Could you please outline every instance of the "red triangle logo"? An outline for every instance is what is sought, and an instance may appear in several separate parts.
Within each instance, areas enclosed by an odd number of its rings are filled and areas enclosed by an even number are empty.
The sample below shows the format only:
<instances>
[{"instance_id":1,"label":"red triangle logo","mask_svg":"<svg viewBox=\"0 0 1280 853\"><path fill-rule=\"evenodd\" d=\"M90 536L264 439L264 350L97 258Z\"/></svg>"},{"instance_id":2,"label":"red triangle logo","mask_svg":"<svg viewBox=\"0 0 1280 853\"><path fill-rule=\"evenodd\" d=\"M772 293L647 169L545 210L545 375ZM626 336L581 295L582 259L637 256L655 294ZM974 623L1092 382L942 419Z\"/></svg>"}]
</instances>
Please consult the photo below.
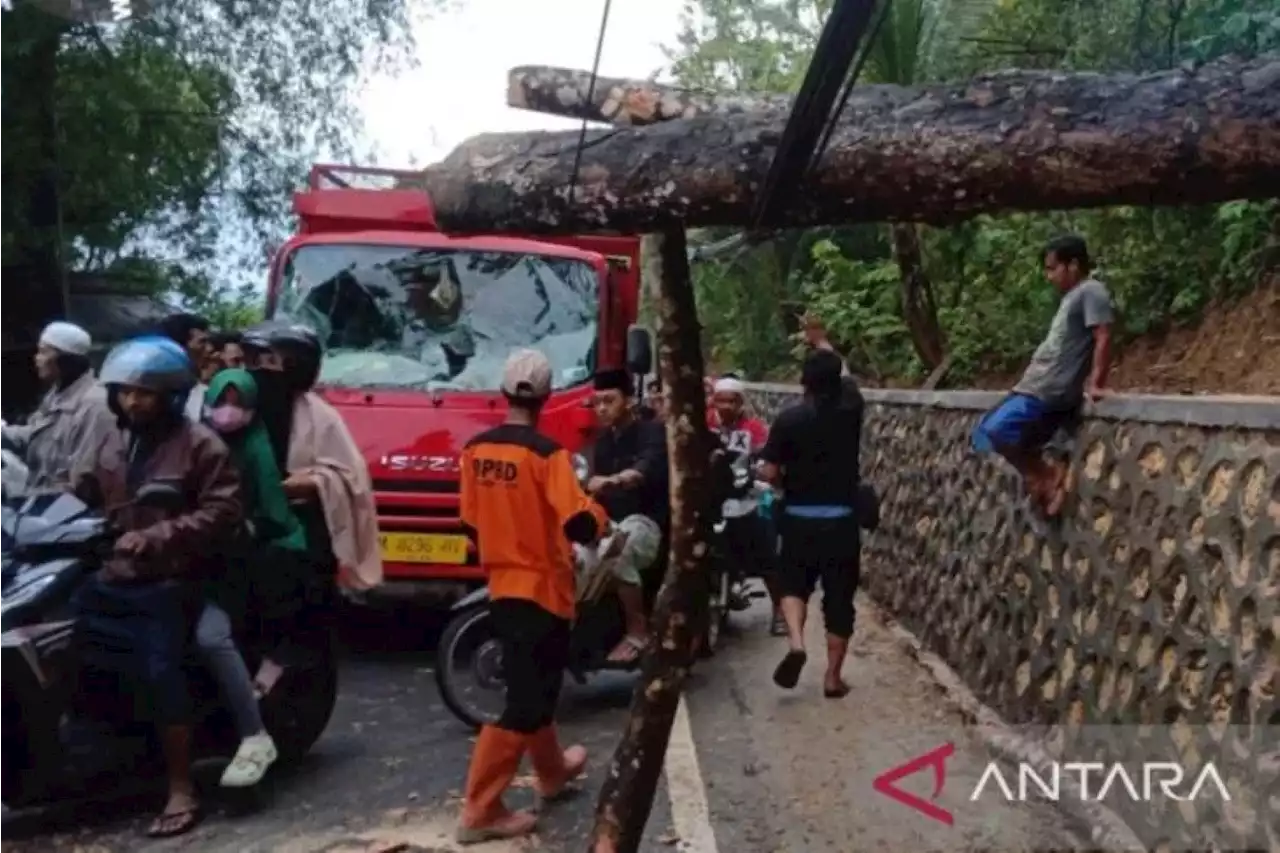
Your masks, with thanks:
<instances>
[{"instance_id":1,"label":"red triangle logo","mask_svg":"<svg viewBox=\"0 0 1280 853\"><path fill-rule=\"evenodd\" d=\"M903 764L890 769L877 776L873 781L874 790L932 819L950 826L954 823L953 814L934 803L943 790L946 777L946 759L955 753L955 744L948 742ZM927 768L932 768L934 775L934 790L928 801L897 787L897 782Z\"/></svg>"}]
</instances>

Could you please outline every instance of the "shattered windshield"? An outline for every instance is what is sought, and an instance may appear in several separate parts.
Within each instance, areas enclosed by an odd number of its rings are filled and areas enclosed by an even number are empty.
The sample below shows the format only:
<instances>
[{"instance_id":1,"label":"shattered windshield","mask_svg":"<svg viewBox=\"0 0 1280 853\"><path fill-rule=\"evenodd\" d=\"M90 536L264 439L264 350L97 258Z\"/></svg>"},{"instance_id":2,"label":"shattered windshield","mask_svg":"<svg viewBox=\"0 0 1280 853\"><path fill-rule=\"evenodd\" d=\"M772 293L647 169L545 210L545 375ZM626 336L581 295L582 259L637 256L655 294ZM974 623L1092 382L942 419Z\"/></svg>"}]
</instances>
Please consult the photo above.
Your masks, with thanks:
<instances>
[{"instance_id":1,"label":"shattered windshield","mask_svg":"<svg viewBox=\"0 0 1280 853\"><path fill-rule=\"evenodd\" d=\"M275 316L306 323L318 331L326 346L319 382L336 387L479 391L499 391L504 361L513 349L535 347L550 359L556 389L586 381L594 369L598 308L597 270L584 261L521 253L430 249L378 245L328 244L299 247L286 261Z\"/></svg>"}]
</instances>

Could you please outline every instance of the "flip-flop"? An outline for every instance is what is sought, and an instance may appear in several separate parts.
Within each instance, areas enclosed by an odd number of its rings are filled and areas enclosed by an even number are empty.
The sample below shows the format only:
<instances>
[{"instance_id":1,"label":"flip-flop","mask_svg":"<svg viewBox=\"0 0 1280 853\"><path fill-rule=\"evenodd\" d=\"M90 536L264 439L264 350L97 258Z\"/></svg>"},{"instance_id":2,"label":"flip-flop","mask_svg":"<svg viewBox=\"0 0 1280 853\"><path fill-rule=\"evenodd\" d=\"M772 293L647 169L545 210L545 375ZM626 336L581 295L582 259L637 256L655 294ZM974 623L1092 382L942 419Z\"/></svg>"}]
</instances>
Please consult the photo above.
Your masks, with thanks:
<instances>
[{"instance_id":1,"label":"flip-flop","mask_svg":"<svg viewBox=\"0 0 1280 853\"><path fill-rule=\"evenodd\" d=\"M824 685L824 697L834 699L838 699L843 698L851 692L850 686L842 680L837 688L833 688Z\"/></svg>"},{"instance_id":2,"label":"flip-flop","mask_svg":"<svg viewBox=\"0 0 1280 853\"><path fill-rule=\"evenodd\" d=\"M146 833L146 837L158 839L177 837L188 833L197 827L202 820L203 814L200 805L195 805L187 809L169 813L163 813L155 818Z\"/></svg>"},{"instance_id":3,"label":"flip-flop","mask_svg":"<svg viewBox=\"0 0 1280 853\"><path fill-rule=\"evenodd\" d=\"M631 635L627 635L622 641L620 645L627 647L634 651L634 655L629 657L621 658L614 658L612 652L607 659L607 663L616 665L621 664L629 664L638 662L648 647L648 640Z\"/></svg>"},{"instance_id":4,"label":"flip-flop","mask_svg":"<svg viewBox=\"0 0 1280 853\"><path fill-rule=\"evenodd\" d=\"M778 665L773 676L774 683L785 689L793 689L798 682L800 674L807 660L807 653L802 650L790 650Z\"/></svg>"}]
</instances>

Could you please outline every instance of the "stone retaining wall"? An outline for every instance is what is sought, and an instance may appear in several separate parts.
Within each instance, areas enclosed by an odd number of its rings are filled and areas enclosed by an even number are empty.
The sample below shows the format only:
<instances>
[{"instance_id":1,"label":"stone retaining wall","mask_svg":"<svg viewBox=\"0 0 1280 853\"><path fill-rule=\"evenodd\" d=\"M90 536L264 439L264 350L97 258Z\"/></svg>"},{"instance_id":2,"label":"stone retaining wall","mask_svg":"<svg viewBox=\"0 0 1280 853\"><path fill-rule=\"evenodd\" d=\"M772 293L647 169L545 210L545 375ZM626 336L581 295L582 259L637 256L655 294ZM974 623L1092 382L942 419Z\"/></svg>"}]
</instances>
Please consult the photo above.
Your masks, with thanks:
<instances>
[{"instance_id":1,"label":"stone retaining wall","mask_svg":"<svg viewBox=\"0 0 1280 853\"><path fill-rule=\"evenodd\" d=\"M1280 398L1121 397L1105 401L1086 419L1070 449L1076 486L1060 520L1049 523L1028 509L1016 474L1000 460L973 454L968 438L981 412L1000 401L999 393L868 390L862 469L883 498L882 527L864 543L863 587L966 679L973 691L1012 723L1132 727L1138 738L1186 739L1207 724L1231 725L1229 737L1253 742L1239 751L1250 758L1233 771L1232 790L1240 789L1223 819L1203 808L1179 810L1181 825L1169 828L1167 816L1142 818L1163 840L1229 848L1280 849L1280 763L1265 764L1259 751L1280 751ZM754 385L750 393L758 413L770 417L798 395L792 386Z\"/></svg>"}]
</instances>

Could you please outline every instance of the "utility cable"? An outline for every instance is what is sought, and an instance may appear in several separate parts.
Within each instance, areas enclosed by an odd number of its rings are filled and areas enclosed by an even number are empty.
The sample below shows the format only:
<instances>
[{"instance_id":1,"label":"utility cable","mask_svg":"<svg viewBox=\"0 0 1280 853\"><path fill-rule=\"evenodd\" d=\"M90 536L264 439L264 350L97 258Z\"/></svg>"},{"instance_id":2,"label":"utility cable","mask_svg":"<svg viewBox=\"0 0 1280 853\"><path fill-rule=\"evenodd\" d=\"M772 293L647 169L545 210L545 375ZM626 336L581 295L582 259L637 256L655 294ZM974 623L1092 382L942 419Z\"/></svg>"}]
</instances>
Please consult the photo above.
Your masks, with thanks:
<instances>
[{"instance_id":1,"label":"utility cable","mask_svg":"<svg viewBox=\"0 0 1280 853\"><path fill-rule=\"evenodd\" d=\"M812 173L818 166L857 81L869 58L872 47L889 14L893 0L883 0L883 4L875 22L847 80L835 109L827 121L826 127L810 162L808 172Z\"/></svg>"},{"instance_id":2,"label":"utility cable","mask_svg":"<svg viewBox=\"0 0 1280 853\"><path fill-rule=\"evenodd\" d=\"M876 7L876 0L836 0L821 33L816 47L752 212L753 230L763 230L776 225L786 206L787 197L803 180L826 121L836 100L862 40L868 29Z\"/></svg>"},{"instance_id":3,"label":"utility cable","mask_svg":"<svg viewBox=\"0 0 1280 853\"><path fill-rule=\"evenodd\" d=\"M593 63L586 96L586 109L584 113L588 112L593 101L603 46L611 9L611 0L605 0ZM567 201L570 206L574 201L582 154L585 144L585 139L588 127L588 118L584 115L581 126L579 138L575 152Z\"/></svg>"}]
</instances>

